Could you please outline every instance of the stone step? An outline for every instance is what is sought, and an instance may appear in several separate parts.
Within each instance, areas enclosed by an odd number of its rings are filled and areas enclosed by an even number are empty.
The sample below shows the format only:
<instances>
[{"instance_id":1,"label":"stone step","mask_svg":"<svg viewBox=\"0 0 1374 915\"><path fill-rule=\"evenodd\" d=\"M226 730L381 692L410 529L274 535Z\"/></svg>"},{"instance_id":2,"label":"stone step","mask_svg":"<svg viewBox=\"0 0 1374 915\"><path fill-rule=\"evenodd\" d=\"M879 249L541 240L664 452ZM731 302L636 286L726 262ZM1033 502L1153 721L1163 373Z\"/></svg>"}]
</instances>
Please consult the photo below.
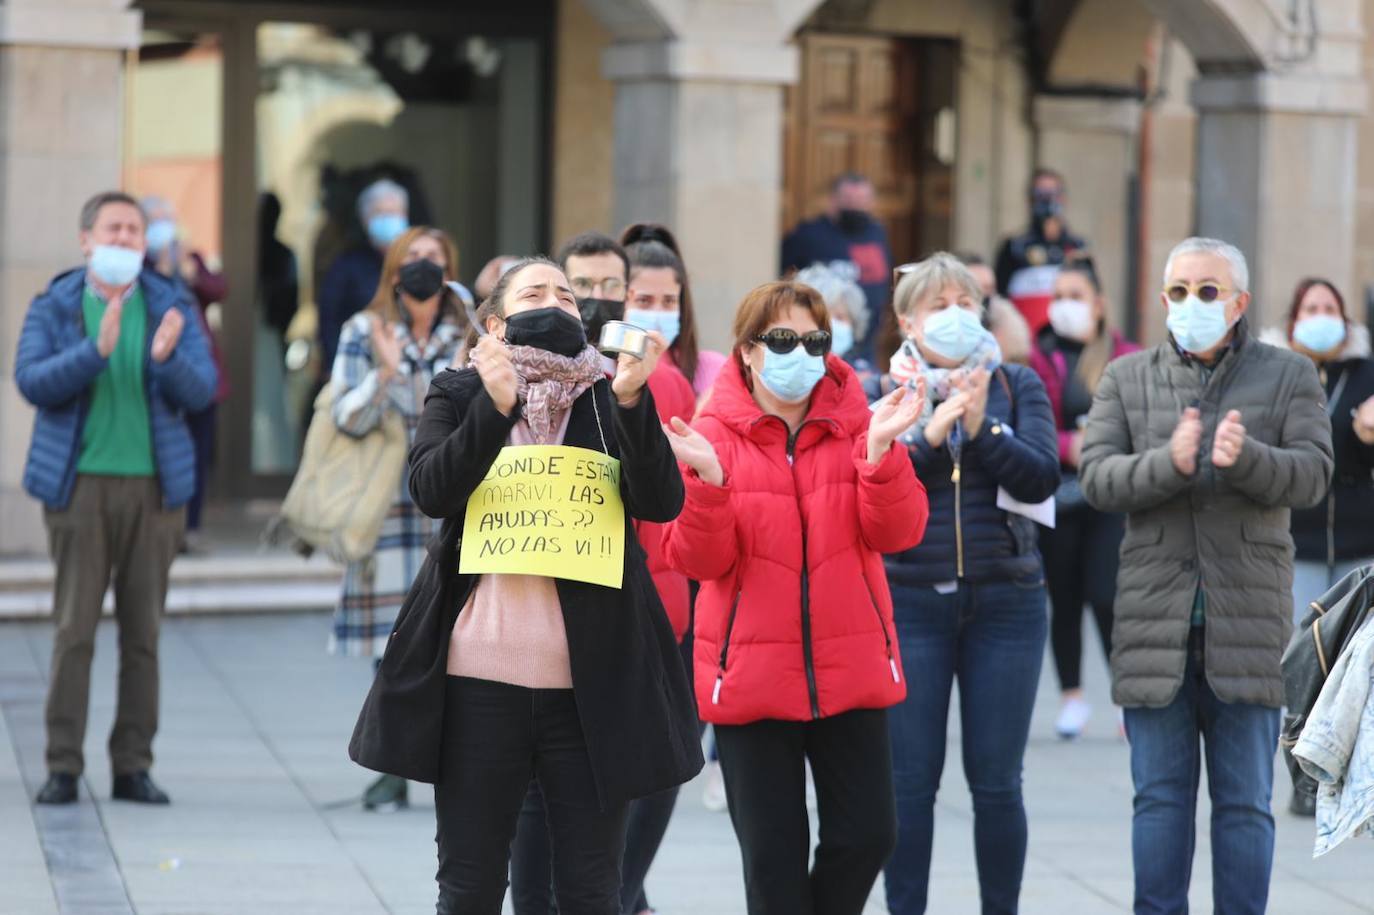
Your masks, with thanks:
<instances>
[{"instance_id":1,"label":"stone step","mask_svg":"<svg viewBox=\"0 0 1374 915\"><path fill-rule=\"evenodd\" d=\"M319 554L307 560L286 552L177 557L173 565L166 610L172 614L317 610L332 607L337 599L343 569ZM0 620L43 618L51 615L54 565L47 559L16 559L0 561ZM105 615L112 613L113 595L108 591L105 597Z\"/></svg>"}]
</instances>

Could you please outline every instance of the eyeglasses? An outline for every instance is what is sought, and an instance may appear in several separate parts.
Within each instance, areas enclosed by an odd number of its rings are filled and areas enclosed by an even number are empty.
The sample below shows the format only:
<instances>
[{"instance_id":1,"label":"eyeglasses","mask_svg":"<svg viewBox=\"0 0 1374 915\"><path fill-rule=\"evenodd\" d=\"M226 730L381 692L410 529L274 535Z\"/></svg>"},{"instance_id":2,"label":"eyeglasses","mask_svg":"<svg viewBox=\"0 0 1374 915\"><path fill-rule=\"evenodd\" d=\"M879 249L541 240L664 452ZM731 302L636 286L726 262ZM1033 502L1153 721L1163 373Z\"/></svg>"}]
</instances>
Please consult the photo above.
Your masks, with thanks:
<instances>
[{"instance_id":1,"label":"eyeglasses","mask_svg":"<svg viewBox=\"0 0 1374 915\"><path fill-rule=\"evenodd\" d=\"M581 297L585 297L591 294L597 286L601 286L603 296L615 297L623 293L625 289L624 281L616 277L593 279L589 277L575 277L570 279L570 284L575 294Z\"/></svg>"},{"instance_id":2,"label":"eyeglasses","mask_svg":"<svg viewBox=\"0 0 1374 915\"><path fill-rule=\"evenodd\" d=\"M1163 292L1169 300L1175 303L1183 303L1191 294L1195 294L1202 303L1212 303L1221 298L1227 297L1233 290L1213 282L1203 282L1195 286L1184 282L1180 282L1169 285Z\"/></svg>"},{"instance_id":3,"label":"eyeglasses","mask_svg":"<svg viewBox=\"0 0 1374 915\"><path fill-rule=\"evenodd\" d=\"M795 331L785 328L775 328L753 338L756 342L764 344L769 350L778 355L785 355L792 352L800 342L808 355L815 357L823 356L829 353L831 348L831 334L825 331L818 330L799 335Z\"/></svg>"}]
</instances>

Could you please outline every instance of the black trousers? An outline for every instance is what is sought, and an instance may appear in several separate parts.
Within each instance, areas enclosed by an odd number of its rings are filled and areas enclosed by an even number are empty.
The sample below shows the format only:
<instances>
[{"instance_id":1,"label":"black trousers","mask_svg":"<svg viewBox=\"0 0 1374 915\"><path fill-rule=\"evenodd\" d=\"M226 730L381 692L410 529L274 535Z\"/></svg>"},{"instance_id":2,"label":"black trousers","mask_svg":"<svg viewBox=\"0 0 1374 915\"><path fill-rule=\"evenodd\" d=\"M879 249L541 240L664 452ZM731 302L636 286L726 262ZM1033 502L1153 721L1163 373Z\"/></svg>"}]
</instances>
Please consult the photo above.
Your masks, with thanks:
<instances>
[{"instance_id":1,"label":"black trousers","mask_svg":"<svg viewBox=\"0 0 1374 915\"><path fill-rule=\"evenodd\" d=\"M731 819L741 847L749 915L858 915L863 909L875 882L896 843L897 827L887 711L865 709L807 722L766 720L738 726L715 726ZM815 784L819 822L819 844L809 870L810 834L805 795L805 761L810 762Z\"/></svg>"},{"instance_id":2,"label":"black trousers","mask_svg":"<svg viewBox=\"0 0 1374 915\"><path fill-rule=\"evenodd\" d=\"M1066 691L1081 688L1082 634L1083 605L1089 603L1106 654L1110 658L1113 615L1120 546L1124 533L1124 518L1120 515L1100 512L1085 504L1060 514L1055 528L1040 528L1040 544L1051 605L1051 644L1061 689Z\"/></svg>"},{"instance_id":3,"label":"black trousers","mask_svg":"<svg viewBox=\"0 0 1374 915\"><path fill-rule=\"evenodd\" d=\"M572 690L537 690L476 679L448 677L440 781L435 785L439 890L438 915L501 915L511 848L522 804L532 778L538 781L546 801L554 888L562 915L619 915L620 859L623 852L627 804L601 809Z\"/></svg>"},{"instance_id":4,"label":"black trousers","mask_svg":"<svg viewBox=\"0 0 1374 915\"><path fill-rule=\"evenodd\" d=\"M511 849L511 873L512 905L515 915L560 915L553 899L549 836L544 797L539 785L532 781L522 807L517 834ZM649 909L645 888L645 880L668 828L680 788L675 787L659 793L632 801L629 807L624 856L622 860L621 915L635 915ZM690 626L680 649L690 680L693 637Z\"/></svg>"}]
</instances>

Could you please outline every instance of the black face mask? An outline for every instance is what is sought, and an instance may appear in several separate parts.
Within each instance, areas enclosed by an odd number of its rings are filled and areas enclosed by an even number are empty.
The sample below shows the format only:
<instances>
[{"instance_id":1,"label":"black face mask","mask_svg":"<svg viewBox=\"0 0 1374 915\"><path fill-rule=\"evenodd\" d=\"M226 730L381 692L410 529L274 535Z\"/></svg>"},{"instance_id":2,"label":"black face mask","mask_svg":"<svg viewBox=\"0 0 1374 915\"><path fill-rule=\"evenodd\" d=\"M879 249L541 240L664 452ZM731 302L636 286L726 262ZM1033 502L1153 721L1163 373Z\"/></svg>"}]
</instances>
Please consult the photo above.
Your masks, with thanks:
<instances>
[{"instance_id":1,"label":"black face mask","mask_svg":"<svg viewBox=\"0 0 1374 915\"><path fill-rule=\"evenodd\" d=\"M514 346L531 346L567 357L575 357L587 346L587 338L582 322L559 307L545 307L512 315L506 319L505 338L507 344Z\"/></svg>"},{"instance_id":2,"label":"black face mask","mask_svg":"<svg viewBox=\"0 0 1374 915\"><path fill-rule=\"evenodd\" d=\"M427 259L422 258L416 261L401 266L398 272L399 288L416 301L426 301L439 293L444 283L444 270L437 264Z\"/></svg>"},{"instance_id":3,"label":"black face mask","mask_svg":"<svg viewBox=\"0 0 1374 915\"><path fill-rule=\"evenodd\" d=\"M1058 193L1048 192L1038 192L1032 195L1031 207L1032 217L1037 225L1042 225L1047 219L1058 217L1062 211L1062 206Z\"/></svg>"},{"instance_id":4,"label":"black face mask","mask_svg":"<svg viewBox=\"0 0 1374 915\"><path fill-rule=\"evenodd\" d=\"M837 215L837 225L845 235L857 235L864 231L870 223L870 217L865 211L856 209L840 209Z\"/></svg>"},{"instance_id":5,"label":"black face mask","mask_svg":"<svg viewBox=\"0 0 1374 915\"><path fill-rule=\"evenodd\" d=\"M601 330L608 321L621 321L624 315L624 302L601 298L588 297L577 300L587 338L592 341L599 340Z\"/></svg>"}]
</instances>

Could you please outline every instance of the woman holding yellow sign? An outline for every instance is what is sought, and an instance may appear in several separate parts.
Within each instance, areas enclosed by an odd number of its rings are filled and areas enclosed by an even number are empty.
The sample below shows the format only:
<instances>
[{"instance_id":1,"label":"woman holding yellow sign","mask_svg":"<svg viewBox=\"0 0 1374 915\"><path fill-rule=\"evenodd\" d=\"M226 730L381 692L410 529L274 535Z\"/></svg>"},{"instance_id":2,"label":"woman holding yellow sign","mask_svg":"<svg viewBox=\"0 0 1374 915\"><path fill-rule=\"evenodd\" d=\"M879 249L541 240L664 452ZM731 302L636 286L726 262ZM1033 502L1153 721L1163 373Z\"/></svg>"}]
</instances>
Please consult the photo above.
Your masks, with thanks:
<instances>
[{"instance_id":1,"label":"woman holding yellow sign","mask_svg":"<svg viewBox=\"0 0 1374 915\"><path fill-rule=\"evenodd\" d=\"M619 868L629 801L687 781L702 767L694 706L675 640L631 526L634 519L669 522L682 507L683 485L646 383L665 344L656 334L643 360L621 355L613 381L605 379L599 354L587 343L573 293L557 264L528 257L504 274L476 316L481 337L471 349L470 367L435 377L410 456L410 490L422 511L443 521L441 532L406 601L350 744L350 756L367 767L435 784L440 914L498 915L505 892L510 843L531 777L537 779L547 804L560 915L615 915L619 910Z\"/></svg>"}]
</instances>

